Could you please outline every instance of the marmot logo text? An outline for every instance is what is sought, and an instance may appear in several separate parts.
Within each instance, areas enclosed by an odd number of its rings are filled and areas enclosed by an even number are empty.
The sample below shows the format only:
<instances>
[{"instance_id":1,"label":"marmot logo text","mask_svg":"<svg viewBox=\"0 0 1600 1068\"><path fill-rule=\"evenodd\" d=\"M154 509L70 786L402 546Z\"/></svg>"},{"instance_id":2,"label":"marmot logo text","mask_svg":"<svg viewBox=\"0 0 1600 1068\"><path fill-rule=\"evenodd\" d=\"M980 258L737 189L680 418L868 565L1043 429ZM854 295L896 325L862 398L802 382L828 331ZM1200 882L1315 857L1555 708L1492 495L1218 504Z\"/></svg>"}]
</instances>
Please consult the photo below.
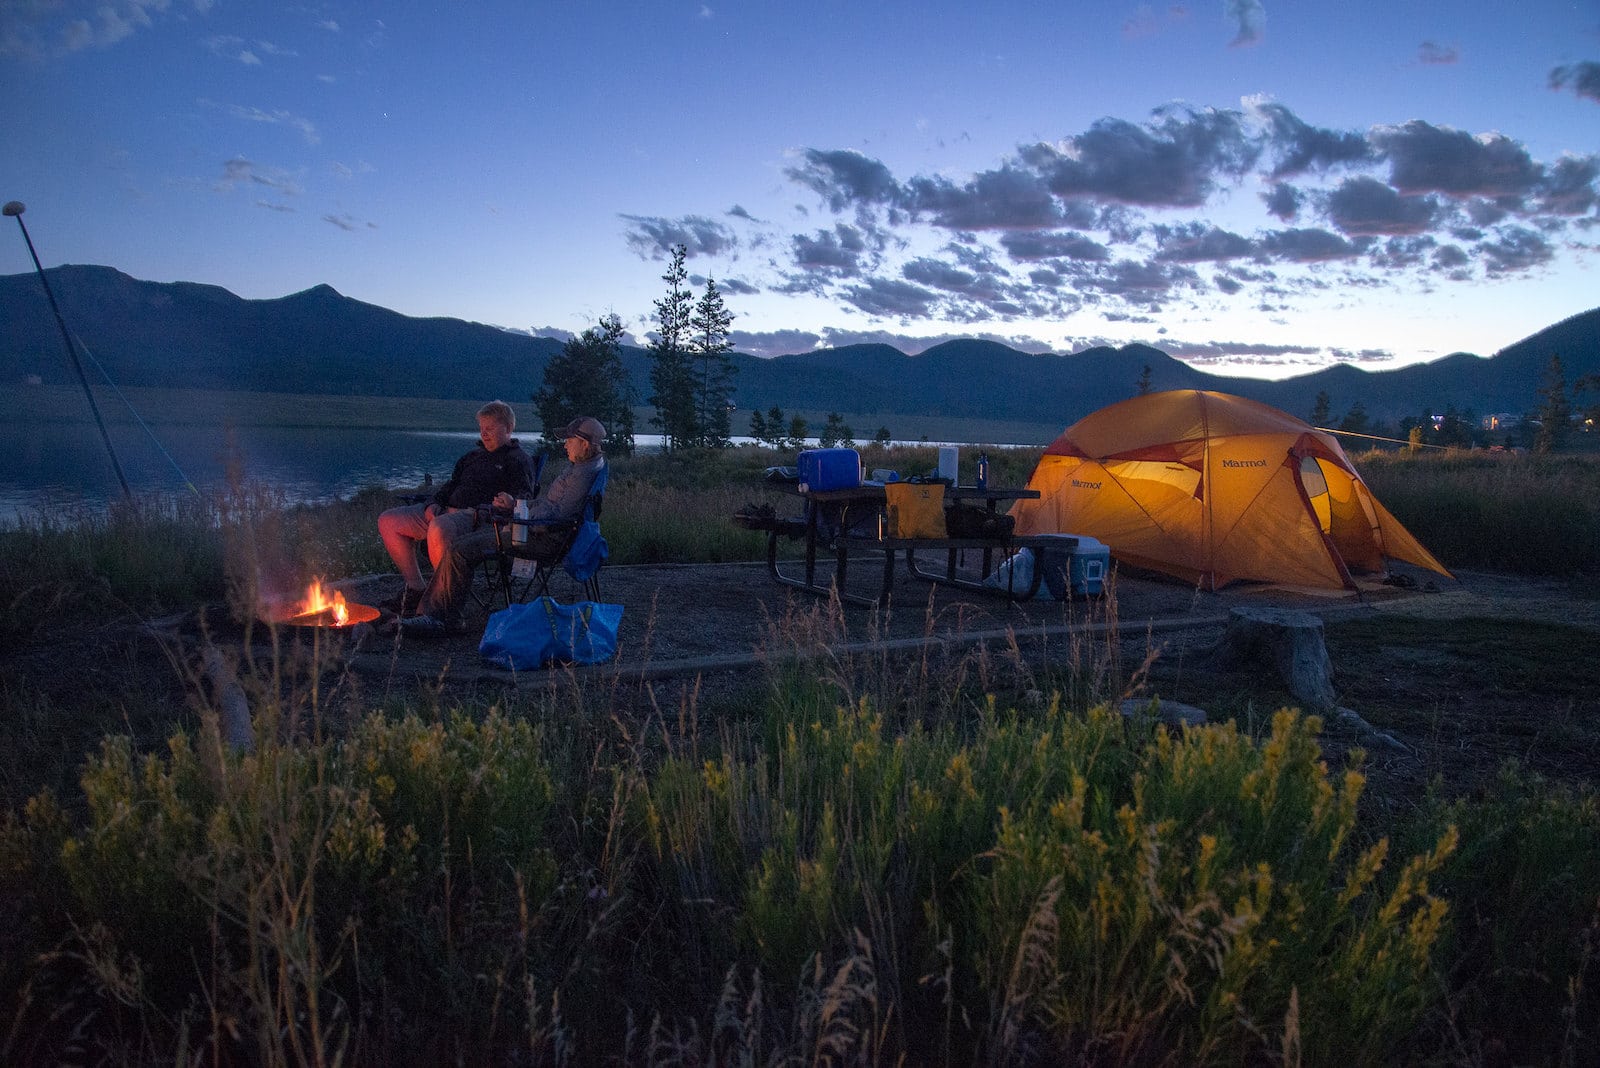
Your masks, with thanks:
<instances>
[{"instance_id":1,"label":"marmot logo text","mask_svg":"<svg viewBox=\"0 0 1600 1068\"><path fill-rule=\"evenodd\" d=\"M1102 482L1092 482L1082 481L1076 478L1072 478L1071 485L1075 488L1081 488L1097 490L1101 488Z\"/></svg>"},{"instance_id":2,"label":"marmot logo text","mask_svg":"<svg viewBox=\"0 0 1600 1068\"><path fill-rule=\"evenodd\" d=\"M1222 464L1226 468L1262 468L1268 466L1268 461L1264 459L1252 460L1246 460L1224 459Z\"/></svg>"}]
</instances>

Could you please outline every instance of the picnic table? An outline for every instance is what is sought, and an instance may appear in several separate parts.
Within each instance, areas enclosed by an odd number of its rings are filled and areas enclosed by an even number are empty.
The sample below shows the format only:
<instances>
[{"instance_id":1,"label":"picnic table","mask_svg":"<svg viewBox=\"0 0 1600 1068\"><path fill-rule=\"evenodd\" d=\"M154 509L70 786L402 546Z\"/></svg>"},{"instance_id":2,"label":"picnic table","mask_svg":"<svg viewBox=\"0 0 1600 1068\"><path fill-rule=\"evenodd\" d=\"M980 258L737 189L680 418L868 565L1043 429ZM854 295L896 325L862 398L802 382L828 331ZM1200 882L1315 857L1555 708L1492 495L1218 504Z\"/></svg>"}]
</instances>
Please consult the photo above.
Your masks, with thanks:
<instances>
[{"instance_id":1,"label":"picnic table","mask_svg":"<svg viewBox=\"0 0 1600 1068\"><path fill-rule=\"evenodd\" d=\"M780 483L775 488L802 499L803 511L798 518L773 520L760 527L768 533L767 570L778 583L825 597L837 595L842 603L878 608L888 604L892 588L897 554L903 554L908 573L916 579L988 593L1003 593L1018 601L1036 596L1042 569L1035 569L1026 590L1009 585L1002 589L986 583L997 557L1003 560L1022 547L1064 546L1059 535L1046 538L1008 533L983 537L897 538L887 536L881 519L887 498L882 483L865 483L856 487L803 492L797 483ZM944 495L946 502L978 502L993 512L1001 502L1039 498L1040 492L1032 489L946 485ZM882 553L881 586L874 597L845 590L852 555L864 552ZM786 536L804 539L803 571L790 574L778 565L779 540ZM960 573L960 556L969 550L982 553L982 567L976 578ZM944 569L927 571L917 562L917 552L946 552ZM817 578L818 553L830 548L835 559L834 571L824 581Z\"/></svg>"}]
</instances>

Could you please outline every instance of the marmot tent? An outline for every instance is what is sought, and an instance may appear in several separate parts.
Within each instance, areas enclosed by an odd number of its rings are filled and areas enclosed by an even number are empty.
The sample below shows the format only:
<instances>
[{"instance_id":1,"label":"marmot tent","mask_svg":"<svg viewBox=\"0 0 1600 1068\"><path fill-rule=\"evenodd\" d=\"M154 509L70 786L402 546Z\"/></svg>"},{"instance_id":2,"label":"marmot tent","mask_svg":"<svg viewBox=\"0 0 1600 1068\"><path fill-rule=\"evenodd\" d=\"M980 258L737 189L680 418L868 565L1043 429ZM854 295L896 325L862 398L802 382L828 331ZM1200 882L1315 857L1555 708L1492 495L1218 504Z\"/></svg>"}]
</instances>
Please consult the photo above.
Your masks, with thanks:
<instances>
[{"instance_id":1,"label":"marmot tent","mask_svg":"<svg viewBox=\"0 0 1600 1068\"><path fill-rule=\"evenodd\" d=\"M1355 587L1353 574L1383 572L1386 558L1400 559L1443 574L1450 574L1372 495L1334 438L1292 416L1257 401L1215 392L1182 390L1140 395L1093 412L1065 430L1046 451L1027 485L1042 497L1013 507L1019 534L1070 533L1099 538L1122 562L1167 573L1211 590L1242 579L1318 587Z\"/></svg>"}]
</instances>

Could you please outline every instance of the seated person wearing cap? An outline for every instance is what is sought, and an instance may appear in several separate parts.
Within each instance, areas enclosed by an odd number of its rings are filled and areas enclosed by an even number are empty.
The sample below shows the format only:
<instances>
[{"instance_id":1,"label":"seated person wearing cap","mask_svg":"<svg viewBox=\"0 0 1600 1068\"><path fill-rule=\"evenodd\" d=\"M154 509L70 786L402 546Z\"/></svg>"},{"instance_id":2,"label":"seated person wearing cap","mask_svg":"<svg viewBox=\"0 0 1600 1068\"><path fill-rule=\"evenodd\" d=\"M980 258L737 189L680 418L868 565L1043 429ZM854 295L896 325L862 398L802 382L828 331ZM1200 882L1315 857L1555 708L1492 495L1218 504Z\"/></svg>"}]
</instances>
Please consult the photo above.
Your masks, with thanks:
<instances>
[{"instance_id":1,"label":"seated person wearing cap","mask_svg":"<svg viewBox=\"0 0 1600 1068\"><path fill-rule=\"evenodd\" d=\"M379 516L378 527L383 543L404 579L405 588L395 609L403 617L423 602L427 588L420 571L417 553L419 542L425 544L436 575L453 550L463 546L480 553L494 546L493 528L480 525L476 509L505 494L527 495L535 490L532 460L514 437L515 413L505 401L490 401L476 412L481 444L458 460L450 477L428 502L389 509Z\"/></svg>"},{"instance_id":2,"label":"seated person wearing cap","mask_svg":"<svg viewBox=\"0 0 1600 1068\"><path fill-rule=\"evenodd\" d=\"M539 524L557 524L579 518L594 481L606 463L602 448L606 428L594 417L582 417L571 422L562 432L568 465L529 506L528 519L535 525L529 528L527 548L531 556L554 555L565 543L564 534L542 528ZM470 588L472 566L494 547L492 527L486 524L483 529L489 532L487 543L461 542L441 560L422 600L420 614L401 622L405 633L423 636L440 636L460 629L460 612ZM520 494L503 492L496 494L491 503L499 511L510 512Z\"/></svg>"}]
</instances>

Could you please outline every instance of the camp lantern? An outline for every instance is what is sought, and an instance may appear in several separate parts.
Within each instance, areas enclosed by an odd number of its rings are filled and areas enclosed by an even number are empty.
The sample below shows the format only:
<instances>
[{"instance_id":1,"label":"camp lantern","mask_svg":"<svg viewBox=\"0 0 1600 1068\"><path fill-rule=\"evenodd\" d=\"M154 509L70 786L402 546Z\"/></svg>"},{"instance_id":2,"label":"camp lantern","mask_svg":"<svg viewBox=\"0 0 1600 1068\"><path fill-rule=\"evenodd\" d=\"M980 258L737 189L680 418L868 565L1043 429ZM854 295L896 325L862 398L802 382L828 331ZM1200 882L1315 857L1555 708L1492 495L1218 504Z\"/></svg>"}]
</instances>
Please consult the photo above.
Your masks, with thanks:
<instances>
[{"instance_id":1,"label":"camp lantern","mask_svg":"<svg viewBox=\"0 0 1600 1068\"><path fill-rule=\"evenodd\" d=\"M1108 544L1115 559L1215 590L1239 579L1325 588L1355 588L1357 574L1382 573L1387 559L1398 559L1449 576L1445 568L1376 500L1333 437L1278 409L1241 397L1209 391L1181 390L1140 395L1098 410L1067 428L1046 450L1027 485L1042 497L1018 502L1013 510L1018 534L1066 533L1091 536Z\"/></svg>"}]
</instances>

